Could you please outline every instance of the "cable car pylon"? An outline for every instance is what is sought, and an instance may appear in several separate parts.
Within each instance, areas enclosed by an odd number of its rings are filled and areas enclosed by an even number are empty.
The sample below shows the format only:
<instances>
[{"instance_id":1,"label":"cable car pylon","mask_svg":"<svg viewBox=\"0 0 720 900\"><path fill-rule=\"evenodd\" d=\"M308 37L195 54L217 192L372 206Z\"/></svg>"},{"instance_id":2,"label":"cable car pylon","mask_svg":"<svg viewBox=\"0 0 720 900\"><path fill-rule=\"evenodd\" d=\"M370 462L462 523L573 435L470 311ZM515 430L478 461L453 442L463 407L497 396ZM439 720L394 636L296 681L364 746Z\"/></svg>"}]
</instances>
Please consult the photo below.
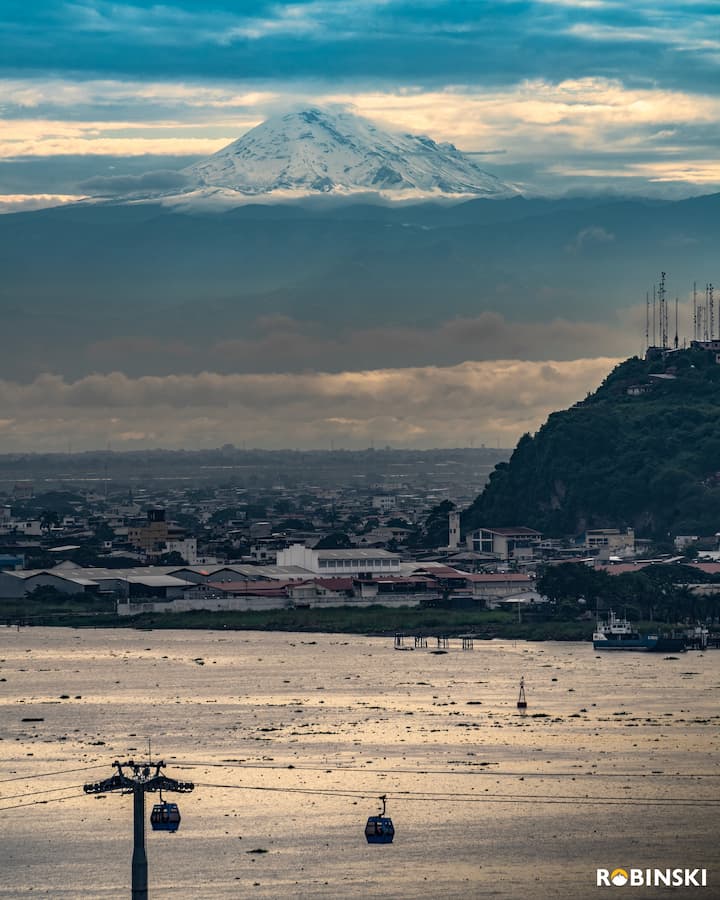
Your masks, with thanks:
<instances>
[{"instance_id":1,"label":"cable car pylon","mask_svg":"<svg viewBox=\"0 0 720 900\"><path fill-rule=\"evenodd\" d=\"M85 784L83 789L86 794L103 794L116 791L133 795L133 831L134 839L131 871L132 883L131 900L148 900L148 880L147 857L145 847L145 793L158 791L188 793L194 790L194 784L190 782L182 782L168 777L161 772L166 764L162 761L141 764L131 760L124 763L116 761L112 764L118 771L109 778L95 783ZM173 807L177 818L173 818L174 829L165 828L161 830L176 830L180 819L177 804L161 804L161 806Z\"/></svg>"}]
</instances>

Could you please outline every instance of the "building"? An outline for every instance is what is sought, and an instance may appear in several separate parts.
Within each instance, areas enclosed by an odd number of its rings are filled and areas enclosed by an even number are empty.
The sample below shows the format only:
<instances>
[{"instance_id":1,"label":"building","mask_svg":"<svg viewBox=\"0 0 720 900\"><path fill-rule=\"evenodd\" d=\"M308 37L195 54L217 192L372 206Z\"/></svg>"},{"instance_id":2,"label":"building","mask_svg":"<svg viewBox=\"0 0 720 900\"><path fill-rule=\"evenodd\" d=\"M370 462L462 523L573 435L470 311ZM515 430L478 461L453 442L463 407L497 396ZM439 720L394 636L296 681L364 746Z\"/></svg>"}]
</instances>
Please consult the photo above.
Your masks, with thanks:
<instances>
[{"instance_id":1,"label":"building","mask_svg":"<svg viewBox=\"0 0 720 900\"><path fill-rule=\"evenodd\" d=\"M627 387L626 394L630 396L639 396L650 393L652 390L652 384L635 384Z\"/></svg>"},{"instance_id":2,"label":"building","mask_svg":"<svg viewBox=\"0 0 720 900\"><path fill-rule=\"evenodd\" d=\"M698 535L677 535L673 540L675 548L678 552L682 552L700 539Z\"/></svg>"},{"instance_id":3,"label":"building","mask_svg":"<svg viewBox=\"0 0 720 900\"><path fill-rule=\"evenodd\" d=\"M85 575L81 570L72 572L48 570L15 570L11 572L5 571L0 572L0 599L13 600L23 599L29 595L37 588L52 588L60 593L73 594L96 593L98 589L97 583Z\"/></svg>"},{"instance_id":4,"label":"building","mask_svg":"<svg viewBox=\"0 0 720 900\"><path fill-rule=\"evenodd\" d=\"M452 510L449 514L449 532L448 549L456 550L460 547L461 533L460 511L456 510Z\"/></svg>"},{"instance_id":5,"label":"building","mask_svg":"<svg viewBox=\"0 0 720 900\"><path fill-rule=\"evenodd\" d=\"M325 550L312 549L300 544L295 544L290 547L277 553L277 565L282 567L287 566L299 566L315 574L351 576L357 575L396 574L400 572L400 556L385 550L375 549Z\"/></svg>"},{"instance_id":6,"label":"building","mask_svg":"<svg viewBox=\"0 0 720 900\"><path fill-rule=\"evenodd\" d=\"M25 563L25 559L24 555L0 553L0 570L11 570L22 569Z\"/></svg>"},{"instance_id":7,"label":"building","mask_svg":"<svg viewBox=\"0 0 720 900\"><path fill-rule=\"evenodd\" d=\"M501 560L519 562L531 560L535 557L535 550L542 540L542 534L534 529L523 527L514 528L483 528L477 529L467 534L465 540L468 549L479 553L490 554Z\"/></svg>"},{"instance_id":8,"label":"building","mask_svg":"<svg viewBox=\"0 0 720 900\"><path fill-rule=\"evenodd\" d=\"M148 509L147 514L147 522L143 525L128 528L128 543L147 554L162 552L169 537L169 531L164 509Z\"/></svg>"},{"instance_id":9,"label":"building","mask_svg":"<svg viewBox=\"0 0 720 900\"><path fill-rule=\"evenodd\" d=\"M595 529L586 531L584 545L588 551L596 552L599 557L607 559L611 556L629 557L635 555L635 539L634 530L630 528L624 531L614 529Z\"/></svg>"},{"instance_id":10,"label":"building","mask_svg":"<svg viewBox=\"0 0 720 900\"><path fill-rule=\"evenodd\" d=\"M473 598L482 602L484 606L491 609L496 608L502 603L514 597L535 595L535 579L530 575L515 573L494 573L490 574L478 573L469 573L465 576L468 592Z\"/></svg>"},{"instance_id":11,"label":"building","mask_svg":"<svg viewBox=\"0 0 720 900\"><path fill-rule=\"evenodd\" d=\"M148 509L147 514L147 520L145 524L138 526L129 526L127 536L128 543L148 556L158 555L175 550L189 563L193 561L187 556L189 554L197 559L197 548L195 539L189 539L192 543L188 543L184 529L166 522L165 509Z\"/></svg>"},{"instance_id":12,"label":"building","mask_svg":"<svg viewBox=\"0 0 720 900\"><path fill-rule=\"evenodd\" d=\"M720 364L720 339L706 340L708 341L700 340L692 340L690 343L691 348L705 350L713 354L716 363Z\"/></svg>"},{"instance_id":13,"label":"building","mask_svg":"<svg viewBox=\"0 0 720 900\"><path fill-rule=\"evenodd\" d=\"M188 565L197 565L200 561L197 551L197 539L186 537L179 540L171 539L165 540L163 553L178 553Z\"/></svg>"}]
</instances>

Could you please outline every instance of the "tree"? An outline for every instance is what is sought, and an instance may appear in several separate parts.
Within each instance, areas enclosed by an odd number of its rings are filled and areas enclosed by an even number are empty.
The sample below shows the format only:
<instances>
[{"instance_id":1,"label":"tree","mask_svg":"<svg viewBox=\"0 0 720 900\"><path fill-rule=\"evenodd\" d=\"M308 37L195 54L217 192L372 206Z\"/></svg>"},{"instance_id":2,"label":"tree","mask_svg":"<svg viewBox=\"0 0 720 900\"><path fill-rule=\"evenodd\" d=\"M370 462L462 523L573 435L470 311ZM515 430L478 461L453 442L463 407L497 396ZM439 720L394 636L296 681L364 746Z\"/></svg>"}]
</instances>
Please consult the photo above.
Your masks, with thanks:
<instances>
[{"instance_id":1,"label":"tree","mask_svg":"<svg viewBox=\"0 0 720 900\"><path fill-rule=\"evenodd\" d=\"M582 563L564 563L560 565L545 566L537 583L537 588L540 593L555 603L578 603L579 599L584 599L586 608L594 608L597 602L608 597L612 593L611 578L605 571L599 571Z\"/></svg>"},{"instance_id":2,"label":"tree","mask_svg":"<svg viewBox=\"0 0 720 900\"><path fill-rule=\"evenodd\" d=\"M41 513L40 520L41 529L45 531L49 531L54 527L58 527L60 524L60 518L57 511L48 509L46 509Z\"/></svg>"},{"instance_id":3,"label":"tree","mask_svg":"<svg viewBox=\"0 0 720 900\"><path fill-rule=\"evenodd\" d=\"M214 511L208 520L211 525L224 525L229 521L237 518L238 514L237 508L232 507L230 508L221 508Z\"/></svg>"},{"instance_id":4,"label":"tree","mask_svg":"<svg viewBox=\"0 0 720 900\"><path fill-rule=\"evenodd\" d=\"M325 536L316 544L314 549L318 550L329 549L352 549L353 545L348 535L343 532L331 532Z\"/></svg>"},{"instance_id":5,"label":"tree","mask_svg":"<svg viewBox=\"0 0 720 900\"><path fill-rule=\"evenodd\" d=\"M436 547L447 546L449 541L449 515L455 508L455 504L449 500L445 500L432 507L425 520L420 533L415 542L419 547Z\"/></svg>"},{"instance_id":6,"label":"tree","mask_svg":"<svg viewBox=\"0 0 720 900\"><path fill-rule=\"evenodd\" d=\"M398 517L394 517L387 521L387 527L393 528L402 528L411 529L414 527L408 521L402 518Z\"/></svg>"},{"instance_id":7,"label":"tree","mask_svg":"<svg viewBox=\"0 0 720 900\"><path fill-rule=\"evenodd\" d=\"M158 564L164 566L183 566L188 563L178 551L162 553L158 559Z\"/></svg>"}]
</instances>

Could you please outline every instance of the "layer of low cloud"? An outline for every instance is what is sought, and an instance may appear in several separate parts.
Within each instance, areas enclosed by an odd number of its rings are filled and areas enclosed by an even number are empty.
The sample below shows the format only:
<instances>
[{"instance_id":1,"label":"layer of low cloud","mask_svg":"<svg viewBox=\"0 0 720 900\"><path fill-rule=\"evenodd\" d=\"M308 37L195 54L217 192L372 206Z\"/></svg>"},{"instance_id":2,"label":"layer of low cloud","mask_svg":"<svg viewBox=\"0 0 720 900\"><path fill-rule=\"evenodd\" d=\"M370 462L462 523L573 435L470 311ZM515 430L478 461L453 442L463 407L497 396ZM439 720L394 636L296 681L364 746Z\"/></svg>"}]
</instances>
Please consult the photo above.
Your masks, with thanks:
<instances>
[{"instance_id":1,"label":"layer of low cloud","mask_svg":"<svg viewBox=\"0 0 720 900\"><path fill-rule=\"evenodd\" d=\"M5 373L32 377L48 365L67 376L78 377L92 373L122 371L133 377L143 375L196 374L208 368L223 374L307 373L317 370L319 363L326 372L358 371L399 367L452 366L471 360L486 363L498 358L517 358L535 362L611 356L626 357L642 351L644 308L626 308L614 323L560 320L545 322L510 322L499 313L487 311L473 317L457 317L435 325L372 325L364 328L341 327L330 333L318 322L296 320L286 316L267 316L248 323L243 337L219 337L217 332L204 340L196 335L116 334L68 345L72 337L33 342L33 346L24 348L17 360L12 346L5 347ZM688 312L683 308L683 322Z\"/></svg>"},{"instance_id":2,"label":"layer of low cloud","mask_svg":"<svg viewBox=\"0 0 720 900\"><path fill-rule=\"evenodd\" d=\"M486 443L511 447L522 433L536 430L551 411L571 405L597 386L618 360L602 358L536 362L499 360L442 367L437 366L336 373L225 375L207 372L196 375L131 378L124 374L92 375L72 382L55 375L43 375L28 384L0 380L0 438L6 451L64 450L70 442L75 450L102 447L213 447L228 441L266 447L318 448L333 441L337 447L364 447L376 442L415 447L452 446Z\"/></svg>"},{"instance_id":3,"label":"layer of low cloud","mask_svg":"<svg viewBox=\"0 0 720 900\"><path fill-rule=\"evenodd\" d=\"M29 211L73 203L84 199L84 195L80 194L67 195L63 194L41 194L0 194L0 214Z\"/></svg>"},{"instance_id":4,"label":"layer of low cloud","mask_svg":"<svg viewBox=\"0 0 720 900\"><path fill-rule=\"evenodd\" d=\"M179 191L190 184L191 180L180 172L166 169L144 173L140 175L129 175L95 176L80 183L79 188L87 194L94 196L124 196L136 193L147 193L171 191Z\"/></svg>"}]
</instances>

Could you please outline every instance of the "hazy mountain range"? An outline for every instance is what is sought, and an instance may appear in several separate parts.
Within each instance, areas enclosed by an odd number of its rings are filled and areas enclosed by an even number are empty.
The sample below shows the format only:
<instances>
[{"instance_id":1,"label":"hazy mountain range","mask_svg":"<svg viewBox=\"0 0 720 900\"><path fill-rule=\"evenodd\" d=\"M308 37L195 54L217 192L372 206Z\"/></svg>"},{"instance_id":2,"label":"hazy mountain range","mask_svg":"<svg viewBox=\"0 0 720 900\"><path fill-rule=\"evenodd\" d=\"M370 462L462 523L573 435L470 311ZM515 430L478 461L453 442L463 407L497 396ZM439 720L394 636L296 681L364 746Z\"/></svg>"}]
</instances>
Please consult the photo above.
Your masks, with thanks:
<instances>
[{"instance_id":1,"label":"hazy mountain range","mask_svg":"<svg viewBox=\"0 0 720 900\"><path fill-rule=\"evenodd\" d=\"M427 203L404 207L354 203L247 205L223 212L175 211L156 203L82 204L0 217L0 303L3 325L0 341L6 374L25 377L48 369L70 375L116 368L135 373L161 373L180 370L259 371L443 363L485 358L574 358L580 348L556 346L549 357L539 334L536 347L505 345L465 331L455 349L420 347L416 341L368 342L356 355L322 350L325 335L342 338L347 329L418 327L432 330L457 317L500 316L505 323L546 323L554 319L616 325L619 311L644 302L646 288L666 270L670 294L687 298L695 279L702 284L714 276L706 270L720 239L720 194L677 202L629 200L474 200L450 206ZM209 349L219 340L250 340L290 322L313 328L318 342L311 359L297 359L292 341L273 354L221 356ZM122 339L130 342L122 354L87 353L92 342ZM641 345L644 327L636 321L631 347L607 348L605 355L625 355ZM155 353L138 351L142 341L165 342Z\"/></svg>"}]
</instances>

